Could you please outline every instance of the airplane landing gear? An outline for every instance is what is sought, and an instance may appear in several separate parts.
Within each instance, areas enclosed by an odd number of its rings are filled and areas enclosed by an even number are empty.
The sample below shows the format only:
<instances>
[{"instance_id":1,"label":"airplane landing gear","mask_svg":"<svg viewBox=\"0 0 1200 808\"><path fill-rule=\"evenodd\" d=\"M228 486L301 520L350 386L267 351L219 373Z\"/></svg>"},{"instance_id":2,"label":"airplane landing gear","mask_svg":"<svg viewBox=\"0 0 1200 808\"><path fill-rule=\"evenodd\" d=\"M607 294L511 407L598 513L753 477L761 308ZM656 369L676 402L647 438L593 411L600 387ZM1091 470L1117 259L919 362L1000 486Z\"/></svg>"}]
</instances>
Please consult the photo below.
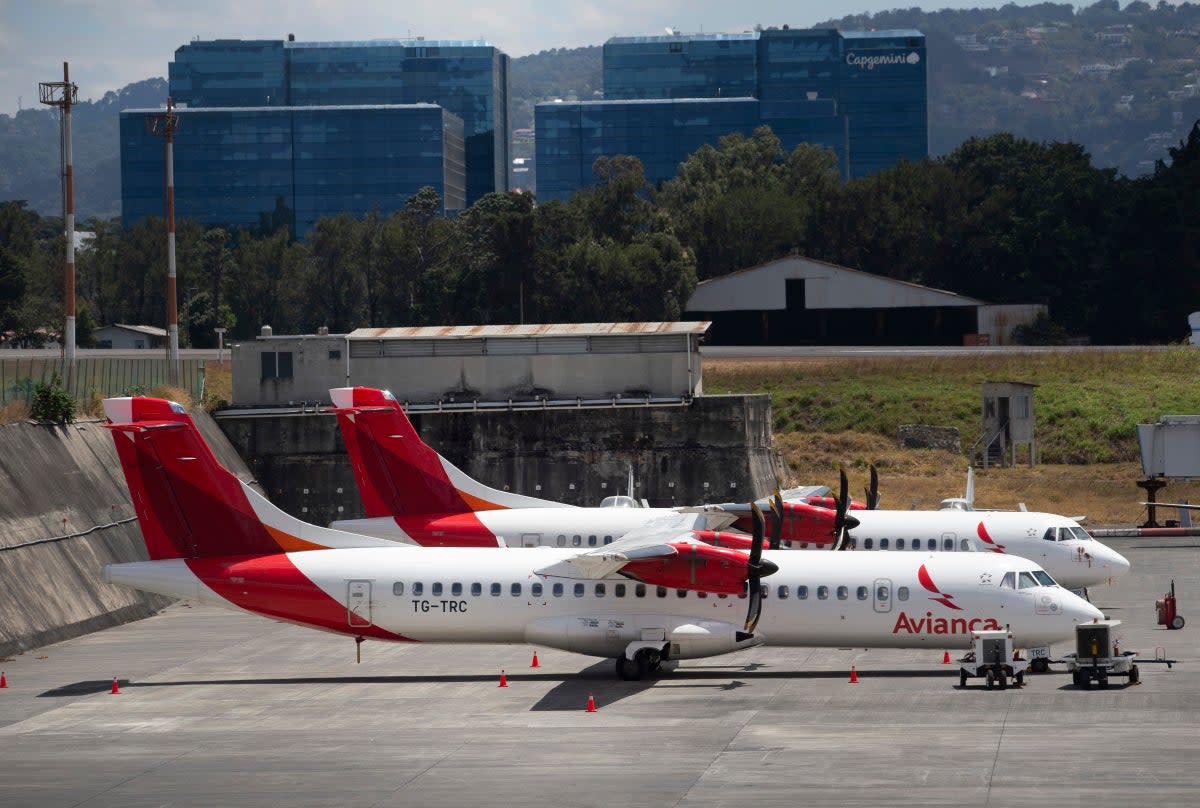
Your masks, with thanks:
<instances>
[{"instance_id":1,"label":"airplane landing gear","mask_svg":"<svg viewBox=\"0 0 1200 808\"><path fill-rule=\"evenodd\" d=\"M649 673L656 673L661 670L663 660L660 652L653 648L642 648L636 652L632 660L623 654L616 658L616 672L619 678L626 681L637 681L642 679Z\"/></svg>"}]
</instances>

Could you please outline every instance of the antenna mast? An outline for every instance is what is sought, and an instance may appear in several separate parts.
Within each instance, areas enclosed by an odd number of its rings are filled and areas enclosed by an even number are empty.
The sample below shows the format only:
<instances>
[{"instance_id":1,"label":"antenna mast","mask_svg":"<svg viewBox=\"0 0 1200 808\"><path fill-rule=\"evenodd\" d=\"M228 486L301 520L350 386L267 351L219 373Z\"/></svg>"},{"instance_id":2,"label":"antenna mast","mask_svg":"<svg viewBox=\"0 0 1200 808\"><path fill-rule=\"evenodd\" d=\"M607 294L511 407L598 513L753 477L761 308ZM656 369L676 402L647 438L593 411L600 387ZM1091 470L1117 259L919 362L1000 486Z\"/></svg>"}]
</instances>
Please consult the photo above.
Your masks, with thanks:
<instances>
[{"instance_id":1,"label":"antenna mast","mask_svg":"<svg viewBox=\"0 0 1200 808\"><path fill-rule=\"evenodd\" d=\"M65 251L64 286L65 310L65 332L63 336L63 348L68 367L73 369L76 357L75 316L75 257L74 253L75 231L75 212L73 182L73 162L71 128L71 106L77 102L77 86L69 81L68 62L63 62L63 82L39 82L39 99L42 104L62 109L60 124L60 167L63 190Z\"/></svg>"},{"instance_id":2,"label":"antenna mast","mask_svg":"<svg viewBox=\"0 0 1200 808\"><path fill-rule=\"evenodd\" d=\"M174 111L172 98L168 97L165 113L147 115L145 121L147 132L164 137L165 149L165 214L167 233L167 255L168 265L167 290L168 359L171 363L171 373L174 374L179 358L176 261L175 248L176 235L175 228L173 157L173 137L179 123L179 116Z\"/></svg>"}]
</instances>

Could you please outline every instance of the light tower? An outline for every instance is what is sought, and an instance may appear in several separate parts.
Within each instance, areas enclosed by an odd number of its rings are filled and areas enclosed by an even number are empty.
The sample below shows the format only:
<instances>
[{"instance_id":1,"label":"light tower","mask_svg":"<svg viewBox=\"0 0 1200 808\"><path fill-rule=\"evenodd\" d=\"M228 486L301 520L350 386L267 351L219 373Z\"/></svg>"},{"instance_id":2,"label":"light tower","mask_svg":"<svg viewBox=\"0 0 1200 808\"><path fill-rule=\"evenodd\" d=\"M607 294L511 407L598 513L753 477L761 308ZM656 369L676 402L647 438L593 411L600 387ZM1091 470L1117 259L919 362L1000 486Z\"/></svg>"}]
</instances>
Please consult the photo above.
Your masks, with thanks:
<instances>
[{"instance_id":1,"label":"light tower","mask_svg":"<svg viewBox=\"0 0 1200 808\"><path fill-rule=\"evenodd\" d=\"M69 81L68 62L63 62L63 82L39 82L39 97L41 104L62 108L60 127L60 168L63 186L65 250L64 289L65 331L63 338L64 355L69 368L73 368L76 354L75 321L75 259L74 252L75 212L73 192L73 164L71 126L71 106L77 102L77 86Z\"/></svg>"},{"instance_id":2,"label":"light tower","mask_svg":"<svg viewBox=\"0 0 1200 808\"><path fill-rule=\"evenodd\" d=\"M165 149L165 214L167 233L167 255L168 265L167 290L168 359L171 363L171 373L174 374L179 360L178 319L176 288L175 223L174 200L173 155L173 135L179 124L179 116L174 112L172 98L168 97L165 113L148 114L145 119L147 132L164 137Z\"/></svg>"}]
</instances>

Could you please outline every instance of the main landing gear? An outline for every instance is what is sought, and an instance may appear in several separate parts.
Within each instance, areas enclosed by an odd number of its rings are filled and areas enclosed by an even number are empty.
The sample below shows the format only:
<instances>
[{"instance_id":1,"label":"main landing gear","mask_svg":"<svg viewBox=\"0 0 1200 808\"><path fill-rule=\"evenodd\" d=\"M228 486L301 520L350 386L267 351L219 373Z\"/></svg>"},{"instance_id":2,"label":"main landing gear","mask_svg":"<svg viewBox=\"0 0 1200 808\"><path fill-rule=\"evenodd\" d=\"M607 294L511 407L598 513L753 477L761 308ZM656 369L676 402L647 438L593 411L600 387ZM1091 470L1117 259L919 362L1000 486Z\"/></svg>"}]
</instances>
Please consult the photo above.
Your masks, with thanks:
<instances>
[{"instance_id":1,"label":"main landing gear","mask_svg":"<svg viewBox=\"0 0 1200 808\"><path fill-rule=\"evenodd\" d=\"M630 659L624 654L616 658L616 672L619 678L626 681L637 681L642 679L648 674L659 672L662 668L663 656L659 650L652 648L642 648L635 653L634 658Z\"/></svg>"}]
</instances>

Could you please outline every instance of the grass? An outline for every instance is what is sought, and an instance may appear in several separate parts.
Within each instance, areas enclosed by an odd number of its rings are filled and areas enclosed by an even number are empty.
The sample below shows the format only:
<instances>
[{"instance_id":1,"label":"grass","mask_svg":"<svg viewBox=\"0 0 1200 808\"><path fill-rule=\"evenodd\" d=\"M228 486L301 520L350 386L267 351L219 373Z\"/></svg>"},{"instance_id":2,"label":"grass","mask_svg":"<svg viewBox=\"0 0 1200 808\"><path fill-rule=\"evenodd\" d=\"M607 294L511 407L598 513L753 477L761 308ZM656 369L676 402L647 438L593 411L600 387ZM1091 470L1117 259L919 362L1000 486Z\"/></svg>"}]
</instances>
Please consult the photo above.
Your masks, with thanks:
<instances>
[{"instance_id":1,"label":"grass","mask_svg":"<svg viewBox=\"0 0 1200 808\"><path fill-rule=\"evenodd\" d=\"M976 477L977 507L1014 508L1022 501L1032 510L1088 515L1092 523L1126 524L1144 521L1143 492L1133 484L1142 477L1135 424L1156 422L1161 415L1200 413L1200 351L1180 345L1164 351L981 355L941 358L748 360L705 358L704 385L707 393L768 393L772 399L775 441L793 473L789 484L816 483L836 485L837 468L845 464L859 497L867 481L867 464L877 464L886 508L933 507L943 498L963 495L967 456L931 450L900 449L894 437L900 424L918 423L959 428L965 451L981 436L981 382L1020 381L1038 384L1034 399L1039 466L981 470ZM1200 484L1172 482L1159 498L1166 501L1200 497ZM1160 512L1159 520L1176 515Z\"/></svg>"}]
</instances>

